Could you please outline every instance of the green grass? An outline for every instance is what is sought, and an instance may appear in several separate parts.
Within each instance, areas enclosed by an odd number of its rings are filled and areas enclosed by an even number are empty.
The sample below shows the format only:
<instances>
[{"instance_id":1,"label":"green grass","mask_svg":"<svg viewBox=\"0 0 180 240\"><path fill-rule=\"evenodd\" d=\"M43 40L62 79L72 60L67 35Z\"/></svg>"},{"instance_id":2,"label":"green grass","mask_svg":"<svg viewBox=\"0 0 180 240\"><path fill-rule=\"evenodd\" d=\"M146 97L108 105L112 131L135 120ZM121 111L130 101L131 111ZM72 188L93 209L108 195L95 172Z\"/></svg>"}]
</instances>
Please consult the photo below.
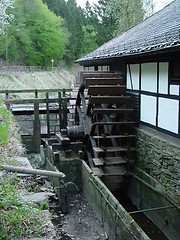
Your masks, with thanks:
<instances>
[{"instance_id":1,"label":"green grass","mask_svg":"<svg viewBox=\"0 0 180 240\"><path fill-rule=\"evenodd\" d=\"M9 132L10 118L10 114L8 110L9 109L6 109L3 105L1 99L0 101L0 144L6 144L8 140Z\"/></svg>"},{"instance_id":2,"label":"green grass","mask_svg":"<svg viewBox=\"0 0 180 240\"><path fill-rule=\"evenodd\" d=\"M44 221L41 215L41 209L37 205L33 204L27 204L23 203L15 187L16 185L17 178L15 174L7 174L1 179L0 184L0 239L7 240L12 240L23 239L23 237L37 237L41 235L42 231L41 227Z\"/></svg>"}]
</instances>

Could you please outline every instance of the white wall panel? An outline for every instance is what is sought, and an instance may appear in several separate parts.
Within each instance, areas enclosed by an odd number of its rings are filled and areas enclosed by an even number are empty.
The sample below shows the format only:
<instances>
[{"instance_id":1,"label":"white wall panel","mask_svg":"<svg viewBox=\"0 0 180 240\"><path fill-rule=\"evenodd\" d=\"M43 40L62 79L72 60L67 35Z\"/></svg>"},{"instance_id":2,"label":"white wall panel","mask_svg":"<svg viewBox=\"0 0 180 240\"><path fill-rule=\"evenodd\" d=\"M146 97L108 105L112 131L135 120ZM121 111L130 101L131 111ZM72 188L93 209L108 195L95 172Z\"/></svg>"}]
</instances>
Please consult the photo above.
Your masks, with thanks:
<instances>
[{"instance_id":1,"label":"white wall panel","mask_svg":"<svg viewBox=\"0 0 180 240\"><path fill-rule=\"evenodd\" d=\"M179 95L179 86L177 85L170 85L170 94L173 95Z\"/></svg>"},{"instance_id":2,"label":"white wall panel","mask_svg":"<svg viewBox=\"0 0 180 240\"><path fill-rule=\"evenodd\" d=\"M141 75L141 90L151 92L157 92L157 63L145 63L141 65L141 70L142 68Z\"/></svg>"},{"instance_id":3,"label":"white wall panel","mask_svg":"<svg viewBox=\"0 0 180 240\"><path fill-rule=\"evenodd\" d=\"M168 63L159 63L159 93L164 94L168 94Z\"/></svg>"},{"instance_id":4,"label":"white wall panel","mask_svg":"<svg viewBox=\"0 0 180 240\"><path fill-rule=\"evenodd\" d=\"M132 91L132 88L130 76L128 64L127 66L127 89L131 89Z\"/></svg>"},{"instance_id":5,"label":"white wall panel","mask_svg":"<svg viewBox=\"0 0 180 240\"><path fill-rule=\"evenodd\" d=\"M130 64L130 68L131 72L132 82L133 90L139 90L139 64ZM132 89L131 85L131 81L130 77L129 68L127 64L127 80L129 89Z\"/></svg>"},{"instance_id":6,"label":"white wall panel","mask_svg":"<svg viewBox=\"0 0 180 240\"><path fill-rule=\"evenodd\" d=\"M141 111L140 109L141 113L140 120L147 123L154 125L156 125L156 97L151 96L141 95Z\"/></svg>"},{"instance_id":7,"label":"white wall panel","mask_svg":"<svg viewBox=\"0 0 180 240\"><path fill-rule=\"evenodd\" d=\"M173 132L177 134L178 132L178 118L179 104L178 100L169 99L163 98L159 98L159 105L158 122L158 127L160 127L169 131Z\"/></svg>"}]
</instances>

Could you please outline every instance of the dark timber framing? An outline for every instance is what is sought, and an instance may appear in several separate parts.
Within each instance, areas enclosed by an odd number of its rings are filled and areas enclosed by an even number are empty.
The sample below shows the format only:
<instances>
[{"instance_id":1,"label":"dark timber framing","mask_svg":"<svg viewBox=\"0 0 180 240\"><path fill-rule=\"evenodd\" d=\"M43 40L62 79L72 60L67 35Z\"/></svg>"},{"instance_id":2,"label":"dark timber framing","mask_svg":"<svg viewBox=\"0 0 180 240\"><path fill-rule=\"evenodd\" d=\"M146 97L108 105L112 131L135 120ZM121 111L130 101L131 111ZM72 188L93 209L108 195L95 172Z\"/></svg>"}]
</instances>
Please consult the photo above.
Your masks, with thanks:
<instances>
[{"instance_id":1,"label":"dark timber framing","mask_svg":"<svg viewBox=\"0 0 180 240\"><path fill-rule=\"evenodd\" d=\"M128 92L137 93L139 93L139 100L141 104L141 95L156 97L156 122L155 126L145 122L141 121L139 122L142 124L146 125L155 129L173 136L177 138L180 138L180 85L179 88L179 96L177 95L170 94L170 86L172 85L169 79L169 69L168 72L168 94L165 94L159 93L159 64L163 62L161 61L153 61L149 62L145 61L144 63L143 61L140 63L136 62L136 63L133 62L132 64L139 64L139 90L128 89ZM179 100L179 108L178 119L179 117L178 124L178 134L172 132L158 127L158 122L159 104L159 98L163 98L175 100ZM142 81L142 74L141 65L145 63L156 63L157 65L157 92L150 92L142 90L141 91ZM139 113L139 119L141 115L141 107ZM165 62L169 63L169 61L162 61ZM130 63L126 64L129 65L129 64ZM127 76L127 73L126 74Z\"/></svg>"}]
</instances>

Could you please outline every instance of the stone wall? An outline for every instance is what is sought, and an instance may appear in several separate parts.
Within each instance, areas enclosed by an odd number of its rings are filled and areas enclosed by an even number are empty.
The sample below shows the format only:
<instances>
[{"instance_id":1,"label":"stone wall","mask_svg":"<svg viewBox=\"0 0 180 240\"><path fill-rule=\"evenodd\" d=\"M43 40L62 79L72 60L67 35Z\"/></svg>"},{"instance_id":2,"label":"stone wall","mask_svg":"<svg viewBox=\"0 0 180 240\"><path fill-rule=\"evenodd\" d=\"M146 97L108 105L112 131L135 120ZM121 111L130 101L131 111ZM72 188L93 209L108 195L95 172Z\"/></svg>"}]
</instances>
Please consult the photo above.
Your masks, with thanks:
<instances>
[{"instance_id":1,"label":"stone wall","mask_svg":"<svg viewBox=\"0 0 180 240\"><path fill-rule=\"evenodd\" d=\"M137 132L137 167L143 170L160 183L167 191L167 197L174 201L178 203L180 199L180 177L179 179L180 173L180 140L174 138L158 132L149 128L144 127L140 127Z\"/></svg>"}]
</instances>

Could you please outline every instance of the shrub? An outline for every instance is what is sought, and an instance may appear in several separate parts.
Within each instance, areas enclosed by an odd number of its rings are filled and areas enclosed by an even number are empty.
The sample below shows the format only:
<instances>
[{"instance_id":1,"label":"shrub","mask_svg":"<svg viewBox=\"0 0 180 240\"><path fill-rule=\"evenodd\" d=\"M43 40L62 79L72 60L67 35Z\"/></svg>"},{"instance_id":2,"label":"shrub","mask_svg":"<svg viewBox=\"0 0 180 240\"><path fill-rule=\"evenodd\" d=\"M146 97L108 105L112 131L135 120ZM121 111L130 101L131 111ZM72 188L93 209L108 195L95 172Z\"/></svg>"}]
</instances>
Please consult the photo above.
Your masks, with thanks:
<instances>
[{"instance_id":1,"label":"shrub","mask_svg":"<svg viewBox=\"0 0 180 240\"><path fill-rule=\"evenodd\" d=\"M23 237L37 237L42 234L42 230L40 226L44 223L44 219L42 218L40 209L37 205L33 204L25 204L20 197L15 187L15 181L18 179L12 174L8 174L4 176L0 182L0 239L8 240L23 239Z\"/></svg>"},{"instance_id":2,"label":"shrub","mask_svg":"<svg viewBox=\"0 0 180 240\"><path fill-rule=\"evenodd\" d=\"M2 101L1 99L0 102L0 144L6 144L8 140L9 132L9 126L10 116L10 112L3 106Z\"/></svg>"}]
</instances>

